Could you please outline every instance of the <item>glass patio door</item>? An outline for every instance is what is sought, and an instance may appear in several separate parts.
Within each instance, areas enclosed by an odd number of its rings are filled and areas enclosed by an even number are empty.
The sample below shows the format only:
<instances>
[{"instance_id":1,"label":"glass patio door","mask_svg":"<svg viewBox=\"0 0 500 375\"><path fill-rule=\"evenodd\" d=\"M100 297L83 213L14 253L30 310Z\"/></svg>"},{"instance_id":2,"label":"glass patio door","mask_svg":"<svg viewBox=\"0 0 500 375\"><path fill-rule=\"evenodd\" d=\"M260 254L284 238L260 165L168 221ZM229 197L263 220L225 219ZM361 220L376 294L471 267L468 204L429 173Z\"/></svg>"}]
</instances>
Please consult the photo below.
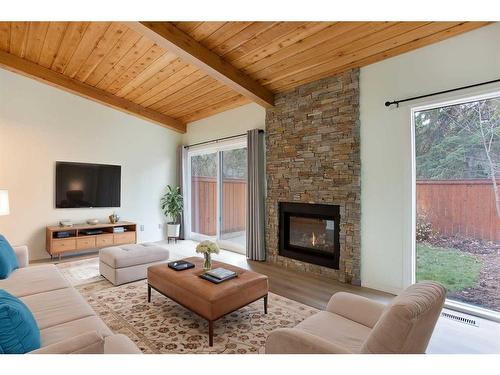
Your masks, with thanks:
<instances>
[{"instance_id":1,"label":"glass patio door","mask_svg":"<svg viewBox=\"0 0 500 375\"><path fill-rule=\"evenodd\" d=\"M244 252L246 245L246 213L247 191L247 149L244 147L235 149L225 150L220 152L220 159L221 167L220 199L221 205L220 210L221 214L220 221L221 223L219 240L222 247L239 252Z\"/></svg>"},{"instance_id":2,"label":"glass patio door","mask_svg":"<svg viewBox=\"0 0 500 375\"><path fill-rule=\"evenodd\" d=\"M495 94L446 103L435 106L417 108L412 111L414 130L415 153L416 241L414 280L437 280L447 287L448 307L495 319L500 316L500 94Z\"/></svg>"},{"instance_id":3,"label":"glass patio door","mask_svg":"<svg viewBox=\"0 0 500 375\"><path fill-rule=\"evenodd\" d=\"M217 235L217 208L218 202L217 179L217 152L211 152L209 153L202 153L193 155L189 157L190 173L190 226L191 238L196 240L215 239Z\"/></svg>"},{"instance_id":4,"label":"glass patio door","mask_svg":"<svg viewBox=\"0 0 500 375\"><path fill-rule=\"evenodd\" d=\"M189 215L187 238L199 241L207 239L217 241L220 247L226 249L241 253L245 253L246 243L246 213L247 191L247 158L246 139L239 139L229 142L188 150L188 166L189 198L186 211Z\"/></svg>"}]
</instances>

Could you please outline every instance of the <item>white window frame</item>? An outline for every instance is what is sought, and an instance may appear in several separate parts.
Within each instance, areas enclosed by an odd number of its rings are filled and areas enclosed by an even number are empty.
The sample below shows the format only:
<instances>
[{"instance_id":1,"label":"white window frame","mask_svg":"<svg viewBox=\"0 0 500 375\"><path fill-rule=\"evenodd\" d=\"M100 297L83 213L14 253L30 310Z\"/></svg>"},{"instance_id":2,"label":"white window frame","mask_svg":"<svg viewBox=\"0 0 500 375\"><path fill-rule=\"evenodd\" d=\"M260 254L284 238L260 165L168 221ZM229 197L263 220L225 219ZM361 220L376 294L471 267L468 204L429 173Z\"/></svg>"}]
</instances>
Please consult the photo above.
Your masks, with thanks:
<instances>
[{"instance_id":1,"label":"white window frame","mask_svg":"<svg viewBox=\"0 0 500 375\"><path fill-rule=\"evenodd\" d=\"M416 112L443 107L500 97L500 86L480 91L467 91L459 95L456 95L446 100L440 99L428 100L417 105L410 107L411 133L411 162L412 176L411 193L412 199L411 210L412 214L411 243L409 247L411 252L405 252L404 260L405 264L404 270L405 288L416 282L416 166L415 143L415 127L414 118ZM500 313L488 309L457 301L452 301L446 298L445 307L450 309L495 321L500 322Z\"/></svg>"},{"instance_id":2,"label":"white window frame","mask_svg":"<svg viewBox=\"0 0 500 375\"><path fill-rule=\"evenodd\" d=\"M222 192L220 188L220 183L222 176L220 176L220 158L221 152L241 148L247 148L247 138L245 134L241 136L232 138L228 140L216 141L206 144L189 147L187 151L186 172L186 195L188 198L185 203L184 213L186 220L185 238L197 241L214 240L214 237L208 236L202 234L191 232L191 183L191 157L204 154L217 153L217 193L216 231L215 240L225 249L240 253L244 253L245 249L242 249L228 242L220 239L221 222L222 218L221 207L221 196Z\"/></svg>"}]
</instances>

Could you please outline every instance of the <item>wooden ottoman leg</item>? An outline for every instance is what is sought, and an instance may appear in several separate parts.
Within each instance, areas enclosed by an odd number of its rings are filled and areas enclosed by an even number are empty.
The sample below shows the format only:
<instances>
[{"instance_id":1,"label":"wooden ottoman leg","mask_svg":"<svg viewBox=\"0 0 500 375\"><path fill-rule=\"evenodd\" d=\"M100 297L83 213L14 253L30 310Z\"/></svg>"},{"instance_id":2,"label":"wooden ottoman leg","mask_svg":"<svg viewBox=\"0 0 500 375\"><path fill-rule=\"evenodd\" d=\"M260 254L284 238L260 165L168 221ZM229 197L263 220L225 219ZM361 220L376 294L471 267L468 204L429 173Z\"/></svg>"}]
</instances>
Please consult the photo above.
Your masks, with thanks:
<instances>
[{"instance_id":1,"label":"wooden ottoman leg","mask_svg":"<svg viewBox=\"0 0 500 375\"><path fill-rule=\"evenodd\" d=\"M148 303L151 302L151 287L148 283L148 295L147 299Z\"/></svg>"},{"instance_id":2,"label":"wooden ottoman leg","mask_svg":"<svg viewBox=\"0 0 500 375\"><path fill-rule=\"evenodd\" d=\"M209 326L209 346L212 347L213 345L213 321L209 320L208 322Z\"/></svg>"},{"instance_id":3,"label":"wooden ottoman leg","mask_svg":"<svg viewBox=\"0 0 500 375\"><path fill-rule=\"evenodd\" d=\"M264 313L267 314L268 306L268 297L267 293L264 297Z\"/></svg>"}]
</instances>

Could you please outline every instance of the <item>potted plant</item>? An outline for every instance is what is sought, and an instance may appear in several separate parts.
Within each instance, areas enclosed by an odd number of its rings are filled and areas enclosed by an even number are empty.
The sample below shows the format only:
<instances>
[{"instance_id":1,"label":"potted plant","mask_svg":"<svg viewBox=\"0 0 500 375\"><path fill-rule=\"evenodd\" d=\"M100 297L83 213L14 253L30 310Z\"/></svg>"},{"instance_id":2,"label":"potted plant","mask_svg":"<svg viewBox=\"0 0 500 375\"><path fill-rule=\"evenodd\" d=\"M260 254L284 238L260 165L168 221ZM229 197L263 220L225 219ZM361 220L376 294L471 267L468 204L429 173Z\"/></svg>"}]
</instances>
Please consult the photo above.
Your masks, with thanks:
<instances>
[{"instance_id":1,"label":"potted plant","mask_svg":"<svg viewBox=\"0 0 500 375\"><path fill-rule=\"evenodd\" d=\"M179 219L183 211L183 197L181 193L179 187L173 187L169 185L167 187L167 191L161 199L161 208L166 217L172 221L167 223L167 238L178 238L180 234L180 223Z\"/></svg>"}]
</instances>

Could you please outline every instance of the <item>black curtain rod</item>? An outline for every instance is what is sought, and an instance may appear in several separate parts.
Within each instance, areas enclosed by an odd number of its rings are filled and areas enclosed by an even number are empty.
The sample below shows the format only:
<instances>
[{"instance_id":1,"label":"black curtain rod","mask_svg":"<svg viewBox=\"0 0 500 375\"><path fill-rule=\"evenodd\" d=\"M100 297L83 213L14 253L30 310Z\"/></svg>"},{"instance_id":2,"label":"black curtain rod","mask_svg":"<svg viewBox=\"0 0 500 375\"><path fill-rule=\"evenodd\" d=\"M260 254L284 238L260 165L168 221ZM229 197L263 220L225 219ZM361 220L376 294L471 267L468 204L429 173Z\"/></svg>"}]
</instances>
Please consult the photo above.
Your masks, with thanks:
<instances>
[{"instance_id":1,"label":"black curtain rod","mask_svg":"<svg viewBox=\"0 0 500 375\"><path fill-rule=\"evenodd\" d=\"M230 139L245 136L247 135L247 133L243 133L243 134L234 135L208 141L206 141L189 145L183 146L186 148L192 147L196 146L210 143L214 143ZM259 129L259 133L263 133L264 131L265 130Z\"/></svg>"},{"instance_id":2,"label":"black curtain rod","mask_svg":"<svg viewBox=\"0 0 500 375\"><path fill-rule=\"evenodd\" d=\"M391 105L395 104L399 107L400 103L428 97L442 94L461 90L475 87L489 84L494 83L500 82L500 79L497 79L493 80L484 82L456 88L442 91L436 92L429 94L413 97L400 100L390 101L386 101L384 106L388 107Z\"/></svg>"}]
</instances>

